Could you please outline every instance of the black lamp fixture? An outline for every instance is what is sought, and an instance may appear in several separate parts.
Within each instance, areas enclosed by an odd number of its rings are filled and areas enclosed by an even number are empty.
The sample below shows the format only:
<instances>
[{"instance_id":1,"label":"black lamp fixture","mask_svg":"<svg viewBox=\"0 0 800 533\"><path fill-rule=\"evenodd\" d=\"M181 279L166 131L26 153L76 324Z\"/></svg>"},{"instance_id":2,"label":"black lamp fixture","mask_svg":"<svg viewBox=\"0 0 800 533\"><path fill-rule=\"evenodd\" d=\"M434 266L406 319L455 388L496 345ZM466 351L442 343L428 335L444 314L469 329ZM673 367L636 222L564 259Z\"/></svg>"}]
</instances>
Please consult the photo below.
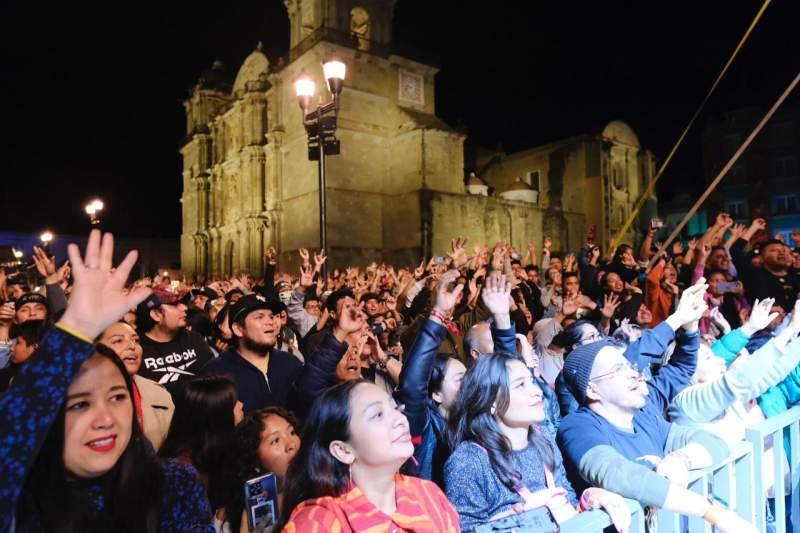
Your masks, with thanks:
<instances>
[{"instance_id":1,"label":"black lamp fixture","mask_svg":"<svg viewBox=\"0 0 800 533\"><path fill-rule=\"evenodd\" d=\"M346 64L337 58L330 58L322 62L322 67L328 90L332 96L332 100L325 104L318 104L316 108L310 111L312 101L315 95L316 85L312 78L303 70L294 82L295 90L299 105L302 111L304 124L308 138L308 156L309 160L318 162L319 187L320 237L320 248L328 256L326 226L326 196L325 155L338 155L340 151L340 144L335 135L340 104L340 96L343 88L346 72ZM327 283L327 269L324 263L321 274L324 283Z\"/></svg>"}]
</instances>

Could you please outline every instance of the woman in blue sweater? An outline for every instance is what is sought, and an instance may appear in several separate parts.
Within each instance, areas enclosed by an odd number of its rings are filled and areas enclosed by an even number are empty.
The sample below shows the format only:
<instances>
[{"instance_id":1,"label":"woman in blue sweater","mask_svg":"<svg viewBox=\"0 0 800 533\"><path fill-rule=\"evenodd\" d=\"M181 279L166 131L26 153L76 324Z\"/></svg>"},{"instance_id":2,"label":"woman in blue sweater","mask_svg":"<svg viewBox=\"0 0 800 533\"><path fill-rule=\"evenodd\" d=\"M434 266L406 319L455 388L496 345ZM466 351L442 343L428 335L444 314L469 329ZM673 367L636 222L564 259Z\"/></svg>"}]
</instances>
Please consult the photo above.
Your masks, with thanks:
<instances>
[{"instance_id":1,"label":"woman in blue sweater","mask_svg":"<svg viewBox=\"0 0 800 533\"><path fill-rule=\"evenodd\" d=\"M587 489L579 500L567 479L561 455L551 436L537 426L545 419L543 394L520 356L504 353L482 355L466 374L449 422L448 439L453 452L444 467L445 492L459 514L462 530L467 531L479 525L516 513L537 509L558 524L581 510L601 507L607 511L619 531L627 531L631 521L628 509L621 497L611 492L595 488Z\"/></svg>"},{"instance_id":2,"label":"woman in blue sweater","mask_svg":"<svg viewBox=\"0 0 800 533\"><path fill-rule=\"evenodd\" d=\"M155 459L136 420L132 382L120 360L111 352L94 350L91 340L149 294L146 288L123 294L124 284L137 256L133 251L112 273L113 237L108 233L102 238L97 230L90 234L85 258L81 258L75 245L68 247L75 283L70 303L60 322L42 338L36 358L22 370L12 387L0 400L0 530L28 531L213 532L211 513L196 472L187 465Z\"/></svg>"}]
</instances>

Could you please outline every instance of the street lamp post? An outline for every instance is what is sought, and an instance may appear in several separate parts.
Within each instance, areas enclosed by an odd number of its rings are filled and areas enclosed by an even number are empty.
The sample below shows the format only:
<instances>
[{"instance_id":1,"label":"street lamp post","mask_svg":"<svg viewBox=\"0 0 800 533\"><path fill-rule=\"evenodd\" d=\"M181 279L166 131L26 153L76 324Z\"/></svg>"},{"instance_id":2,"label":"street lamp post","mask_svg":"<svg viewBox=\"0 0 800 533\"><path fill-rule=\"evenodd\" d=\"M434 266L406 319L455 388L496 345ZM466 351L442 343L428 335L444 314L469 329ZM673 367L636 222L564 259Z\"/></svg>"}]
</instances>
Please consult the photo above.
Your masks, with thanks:
<instances>
[{"instance_id":1,"label":"street lamp post","mask_svg":"<svg viewBox=\"0 0 800 533\"><path fill-rule=\"evenodd\" d=\"M104 203L99 199L94 199L85 206L85 212L90 216L90 222L92 226L98 225L100 222L99 213L104 209Z\"/></svg>"},{"instance_id":2,"label":"street lamp post","mask_svg":"<svg viewBox=\"0 0 800 533\"><path fill-rule=\"evenodd\" d=\"M323 73L326 80L328 89L333 98L329 103L317 105L316 109L309 111L315 92L315 83L304 71L294 82L298 102L303 114L303 120L308 138L308 156L309 160L318 162L319 189L319 217L320 247L326 257L328 254L326 224L326 170L325 155L338 155L340 151L340 141L335 137L340 101L340 97L346 73L346 64L336 59L328 59L323 64ZM321 272L323 283L327 285L327 266L324 262Z\"/></svg>"}]
</instances>

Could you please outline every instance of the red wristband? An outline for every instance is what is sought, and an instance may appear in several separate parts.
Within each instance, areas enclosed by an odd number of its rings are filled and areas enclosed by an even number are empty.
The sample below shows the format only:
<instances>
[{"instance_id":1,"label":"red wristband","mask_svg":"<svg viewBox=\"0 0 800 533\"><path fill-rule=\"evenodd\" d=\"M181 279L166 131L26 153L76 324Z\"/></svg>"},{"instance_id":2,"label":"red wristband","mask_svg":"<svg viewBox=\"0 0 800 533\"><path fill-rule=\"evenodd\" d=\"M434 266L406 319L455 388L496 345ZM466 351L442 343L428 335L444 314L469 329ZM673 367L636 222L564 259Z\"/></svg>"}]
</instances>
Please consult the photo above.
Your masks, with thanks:
<instances>
[{"instance_id":1,"label":"red wristband","mask_svg":"<svg viewBox=\"0 0 800 533\"><path fill-rule=\"evenodd\" d=\"M443 314L435 309L434 309L430 311L430 316L436 318L441 321L443 325L447 323L448 321L447 317Z\"/></svg>"}]
</instances>

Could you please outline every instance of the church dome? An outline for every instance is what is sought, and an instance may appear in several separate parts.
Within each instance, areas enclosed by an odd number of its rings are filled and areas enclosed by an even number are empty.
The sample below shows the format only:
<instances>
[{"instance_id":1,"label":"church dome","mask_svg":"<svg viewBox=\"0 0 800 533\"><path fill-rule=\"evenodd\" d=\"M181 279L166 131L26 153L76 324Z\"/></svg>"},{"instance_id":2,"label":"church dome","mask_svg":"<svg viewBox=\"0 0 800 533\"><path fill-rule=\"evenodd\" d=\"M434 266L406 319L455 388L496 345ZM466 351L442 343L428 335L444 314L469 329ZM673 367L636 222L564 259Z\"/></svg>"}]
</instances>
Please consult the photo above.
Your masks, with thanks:
<instances>
[{"instance_id":1,"label":"church dome","mask_svg":"<svg viewBox=\"0 0 800 533\"><path fill-rule=\"evenodd\" d=\"M518 179L511 183L503 192L518 191L526 191L533 190L528 184Z\"/></svg>"},{"instance_id":2,"label":"church dome","mask_svg":"<svg viewBox=\"0 0 800 533\"><path fill-rule=\"evenodd\" d=\"M466 188L468 193L473 195L488 196L488 187L486 183L472 171L469 176L466 184Z\"/></svg>"},{"instance_id":3,"label":"church dome","mask_svg":"<svg viewBox=\"0 0 800 533\"><path fill-rule=\"evenodd\" d=\"M245 59L240 68L233 85L233 91L236 95L247 90L248 86L248 82L259 82L264 79L269 69L269 61L262 51L262 44L260 41L255 50Z\"/></svg>"},{"instance_id":4,"label":"church dome","mask_svg":"<svg viewBox=\"0 0 800 533\"><path fill-rule=\"evenodd\" d=\"M229 92L231 87L230 82L229 75L226 70L222 61L215 60L210 68L202 72L197 84L198 88L202 89L215 90L223 92Z\"/></svg>"},{"instance_id":5,"label":"church dome","mask_svg":"<svg viewBox=\"0 0 800 533\"><path fill-rule=\"evenodd\" d=\"M636 147L640 147L640 143L638 137L630 125L622 121L616 120L606 125L602 132L602 137L624 144Z\"/></svg>"},{"instance_id":6,"label":"church dome","mask_svg":"<svg viewBox=\"0 0 800 533\"><path fill-rule=\"evenodd\" d=\"M486 185L484 181L473 172L471 172L469 176L467 181L467 185Z\"/></svg>"},{"instance_id":7,"label":"church dome","mask_svg":"<svg viewBox=\"0 0 800 533\"><path fill-rule=\"evenodd\" d=\"M522 180L518 179L511 183L504 191L500 193L501 198L509 200L521 201L531 203L537 203L539 191L533 190L531 186Z\"/></svg>"}]
</instances>

